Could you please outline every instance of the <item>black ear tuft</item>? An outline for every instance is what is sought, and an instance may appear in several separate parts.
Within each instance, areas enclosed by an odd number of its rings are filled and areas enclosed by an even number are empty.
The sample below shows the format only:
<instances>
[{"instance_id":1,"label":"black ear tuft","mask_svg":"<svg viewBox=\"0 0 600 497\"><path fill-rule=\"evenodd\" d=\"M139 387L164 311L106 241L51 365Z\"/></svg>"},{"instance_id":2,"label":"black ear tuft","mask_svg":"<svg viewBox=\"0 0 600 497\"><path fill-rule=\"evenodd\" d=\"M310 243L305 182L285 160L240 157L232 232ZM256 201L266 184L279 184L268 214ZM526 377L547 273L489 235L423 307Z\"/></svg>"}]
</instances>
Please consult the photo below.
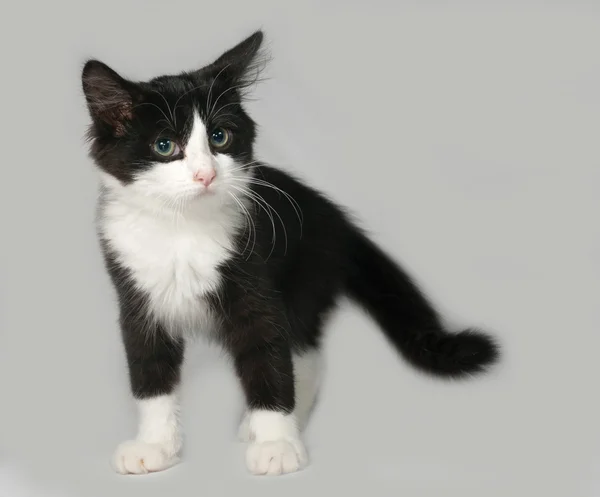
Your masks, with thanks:
<instances>
[{"instance_id":1,"label":"black ear tuft","mask_svg":"<svg viewBox=\"0 0 600 497\"><path fill-rule=\"evenodd\" d=\"M257 54L261 46L264 37L263 32L259 30L254 33L238 44L221 55L214 63L216 66L225 67L227 64L243 71L246 67L250 65Z\"/></svg>"},{"instance_id":2,"label":"black ear tuft","mask_svg":"<svg viewBox=\"0 0 600 497\"><path fill-rule=\"evenodd\" d=\"M82 84L88 106L92 119L99 121L111 127L115 135L120 136L125 133L126 123L133 118L133 96L135 85L125 80L104 63L96 60L90 60L85 64L82 74Z\"/></svg>"},{"instance_id":3,"label":"black ear tuft","mask_svg":"<svg viewBox=\"0 0 600 497\"><path fill-rule=\"evenodd\" d=\"M255 32L241 42L221 55L217 60L207 67L201 70L203 73L210 72L213 76L230 82L241 88L250 86L258 81L260 74L265 67L268 61L268 57L265 52L261 49L264 37L263 32L260 30Z\"/></svg>"}]
</instances>

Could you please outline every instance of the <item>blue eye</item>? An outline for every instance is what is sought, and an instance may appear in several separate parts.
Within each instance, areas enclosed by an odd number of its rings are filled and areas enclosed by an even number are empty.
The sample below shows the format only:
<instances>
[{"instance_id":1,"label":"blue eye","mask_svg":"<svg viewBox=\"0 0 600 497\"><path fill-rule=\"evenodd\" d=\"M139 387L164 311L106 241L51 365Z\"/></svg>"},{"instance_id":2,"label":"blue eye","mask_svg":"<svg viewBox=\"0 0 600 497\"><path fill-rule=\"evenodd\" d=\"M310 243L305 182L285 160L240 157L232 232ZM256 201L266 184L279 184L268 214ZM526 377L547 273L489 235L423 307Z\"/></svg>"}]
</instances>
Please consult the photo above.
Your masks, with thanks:
<instances>
[{"instance_id":1,"label":"blue eye","mask_svg":"<svg viewBox=\"0 0 600 497\"><path fill-rule=\"evenodd\" d=\"M218 148L222 148L226 146L230 142L231 138L231 134L227 130L223 128L216 128L211 132L210 137L210 142L214 147Z\"/></svg>"},{"instance_id":2,"label":"blue eye","mask_svg":"<svg viewBox=\"0 0 600 497\"><path fill-rule=\"evenodd\" d=\"M154 142L152 147L154 152L159 155L163 157L169 157L173 155L179 151L178 145L173 141L167 138L161 137Z\"/></svg>"}]
</instances>

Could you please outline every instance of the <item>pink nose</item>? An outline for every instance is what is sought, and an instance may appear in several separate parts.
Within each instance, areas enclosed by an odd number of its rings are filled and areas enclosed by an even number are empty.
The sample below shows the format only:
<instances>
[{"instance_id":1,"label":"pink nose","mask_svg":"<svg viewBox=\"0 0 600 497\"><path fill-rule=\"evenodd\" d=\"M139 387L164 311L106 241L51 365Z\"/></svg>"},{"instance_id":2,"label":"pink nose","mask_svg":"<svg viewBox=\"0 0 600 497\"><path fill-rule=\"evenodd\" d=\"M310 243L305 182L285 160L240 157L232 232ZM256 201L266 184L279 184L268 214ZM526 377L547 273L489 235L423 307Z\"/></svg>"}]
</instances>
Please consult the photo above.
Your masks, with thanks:
<instances>
[{"instance_id":1,"label":"pink nose","mask_svg":"<svg viewBox=\"0 0 600 497\"><path fill-rule=\"evenodd\" d=\"M194 174L194 181L202 183L207 188L214 180L216 176L216 172L213 168L209 171L199 171Z\"/></svg>"}]
</instances>

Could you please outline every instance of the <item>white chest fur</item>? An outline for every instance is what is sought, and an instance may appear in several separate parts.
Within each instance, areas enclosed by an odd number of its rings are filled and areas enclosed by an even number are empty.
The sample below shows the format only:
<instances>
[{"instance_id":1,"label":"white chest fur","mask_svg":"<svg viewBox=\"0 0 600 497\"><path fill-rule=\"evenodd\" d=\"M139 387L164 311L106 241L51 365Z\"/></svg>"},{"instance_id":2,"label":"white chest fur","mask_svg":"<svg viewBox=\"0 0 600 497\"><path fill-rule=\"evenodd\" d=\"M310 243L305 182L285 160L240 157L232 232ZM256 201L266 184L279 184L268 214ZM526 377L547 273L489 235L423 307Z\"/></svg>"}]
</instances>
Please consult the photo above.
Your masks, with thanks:
<instances>
[{"instance_id":1,"label":"white chest fur","mask_svg":"<svg viewBox=\"0 0 600 497\"><path fill-rule=\"evenodd\" d=\"M238 226L237 217L233 211L219 210L204 212L187 211L185 215L146 209L139 205L110 198L103 202L99 219L101 232L120 263L130 271L138 288L148 294L151 314L168 327L170 332L175 333L194 331L198 328L211 327L212 319L206 296L218 289L220 282L218 266L230 256L233 236Z\"/></svg>"}]
</instances>

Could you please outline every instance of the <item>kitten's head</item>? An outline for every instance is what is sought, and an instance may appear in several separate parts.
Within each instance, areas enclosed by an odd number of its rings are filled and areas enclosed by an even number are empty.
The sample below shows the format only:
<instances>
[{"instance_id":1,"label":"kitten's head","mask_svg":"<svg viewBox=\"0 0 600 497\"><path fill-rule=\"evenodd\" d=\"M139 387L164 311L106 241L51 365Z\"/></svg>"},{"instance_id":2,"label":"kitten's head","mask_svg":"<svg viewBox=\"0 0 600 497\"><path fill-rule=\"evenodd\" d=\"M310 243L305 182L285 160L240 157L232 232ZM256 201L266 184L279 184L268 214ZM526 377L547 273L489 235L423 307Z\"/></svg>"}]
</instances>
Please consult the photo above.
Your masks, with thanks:
<instances>
[{"instance_id":1,"label":"kitten's head","mask_svg":"<svg viewBox=\"0 0 600 497\"><path fill-rule=\"evenodd\" d=\"M263 37L262 32L258 31L220 57L213 63L198 70L171 76L162 76L146 82L135 82L125 79L103 63L95 60L88 61L83 69L82 83L92 121L89 133L91 141L91 155L110 183L130 193L160 199L172 205L180 204L188 200L234 194L240 189L251 168L256 126L241 106L245 91L256 81L264 60L259 50Z\"/></svg>"}]
</instances>

